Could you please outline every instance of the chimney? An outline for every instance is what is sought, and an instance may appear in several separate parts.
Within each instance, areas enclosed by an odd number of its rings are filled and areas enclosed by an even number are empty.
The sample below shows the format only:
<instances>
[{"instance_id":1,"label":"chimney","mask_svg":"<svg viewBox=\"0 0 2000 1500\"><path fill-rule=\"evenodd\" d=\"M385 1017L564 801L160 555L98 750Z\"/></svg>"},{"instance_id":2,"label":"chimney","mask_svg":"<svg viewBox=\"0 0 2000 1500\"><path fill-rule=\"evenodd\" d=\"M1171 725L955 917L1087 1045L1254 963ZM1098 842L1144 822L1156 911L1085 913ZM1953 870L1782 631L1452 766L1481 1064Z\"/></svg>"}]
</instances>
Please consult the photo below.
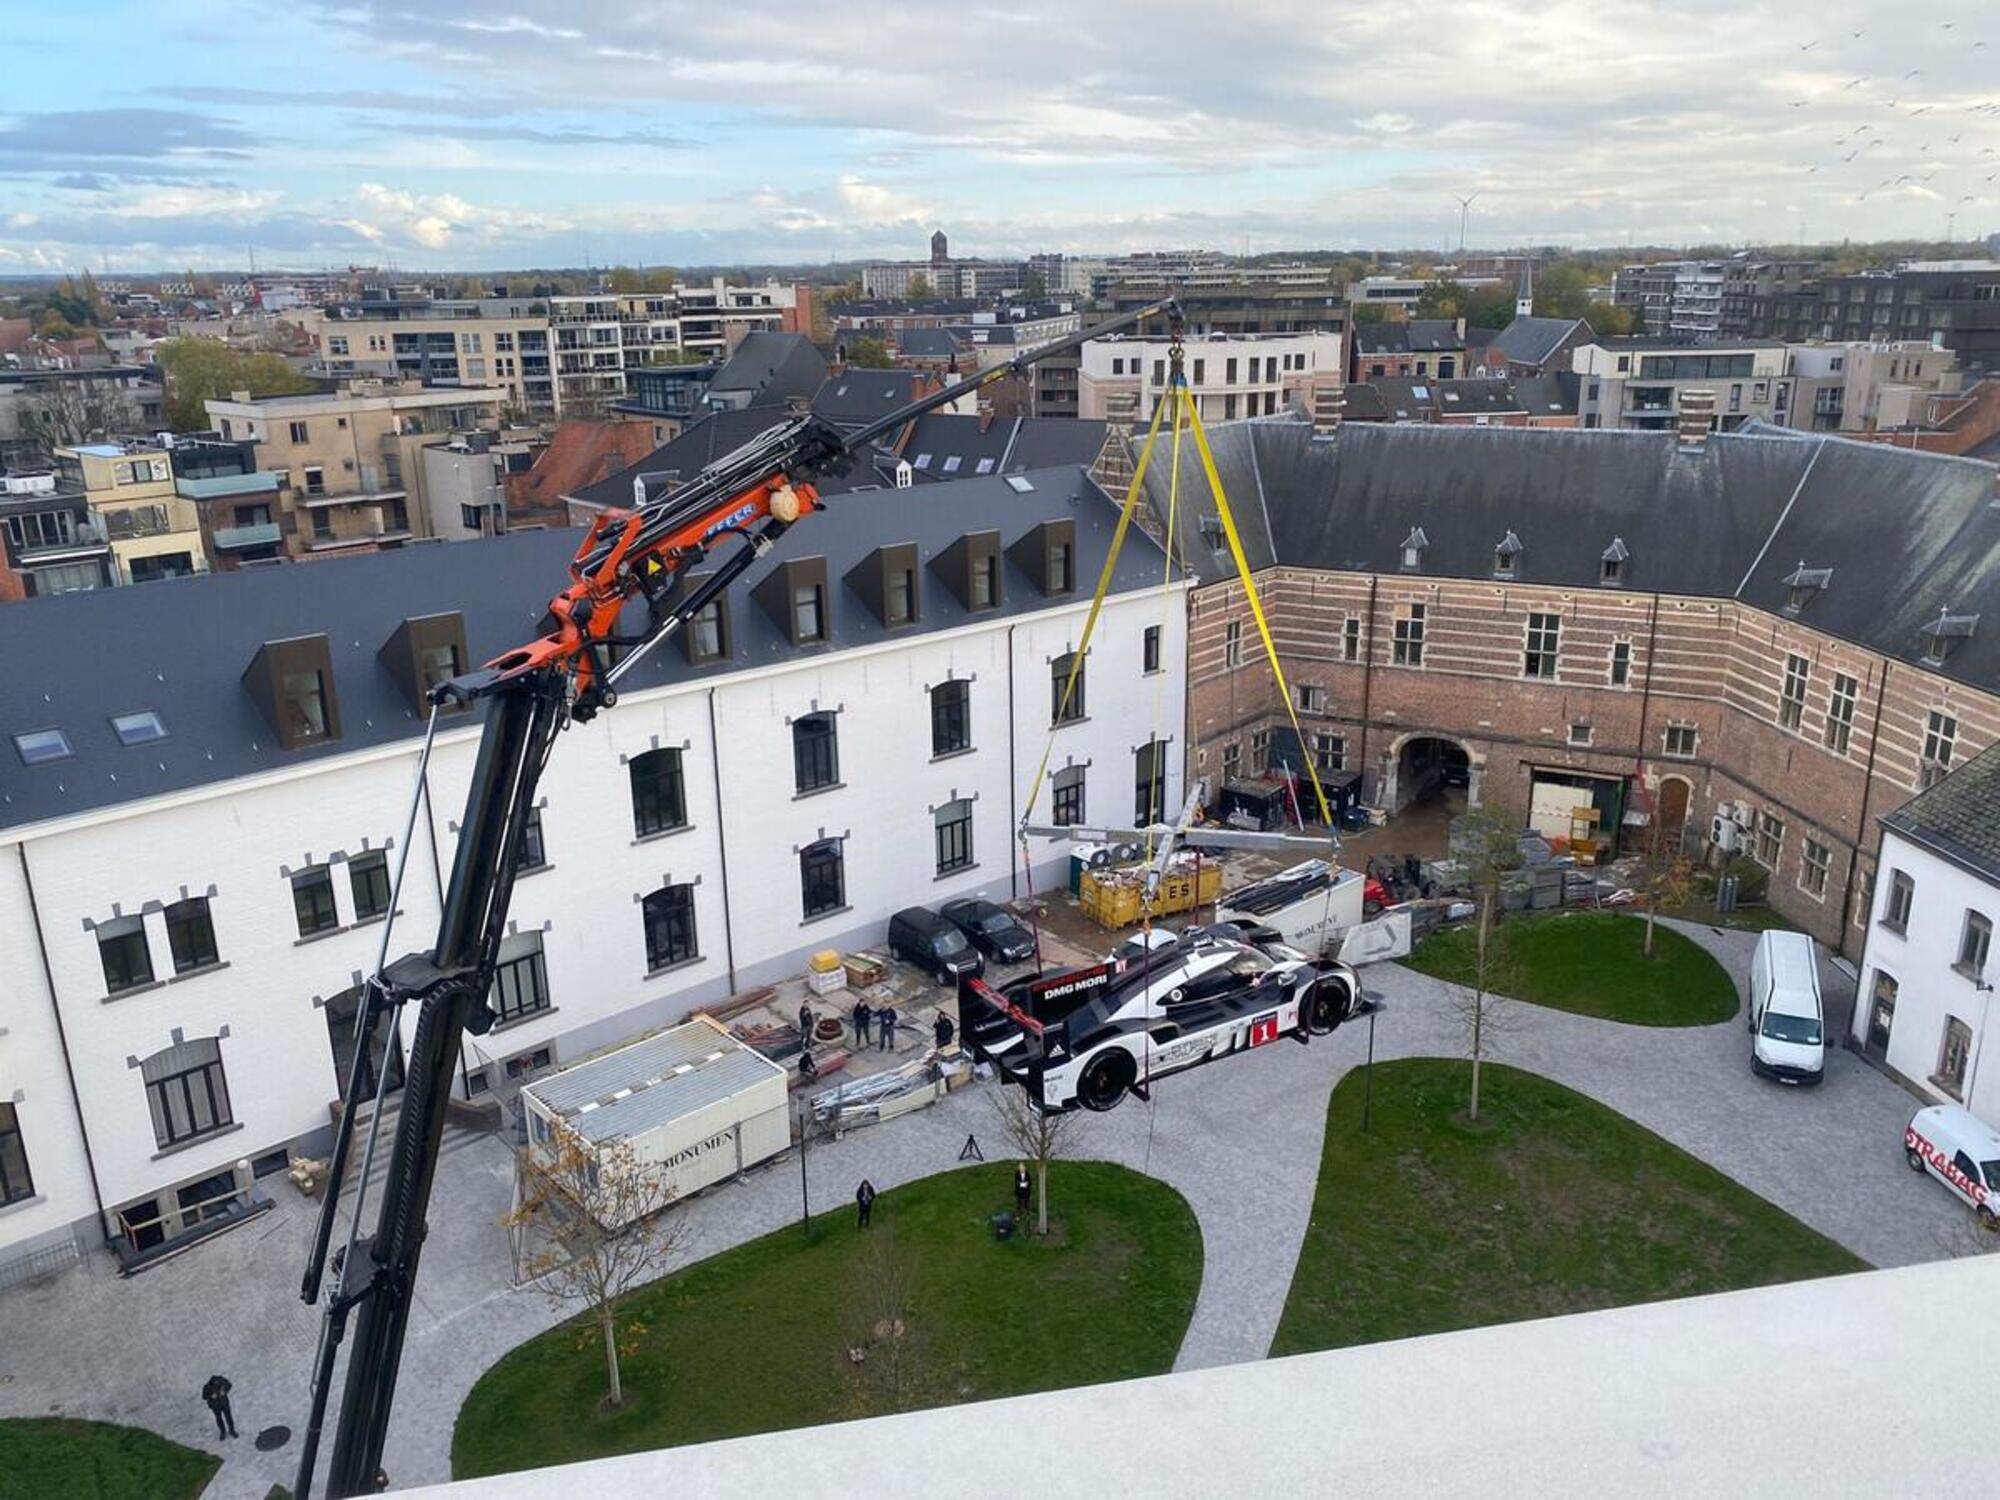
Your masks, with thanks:
<instances>
[{"instance_id":1,"label":"chimney","mask_svg":"<svg viewBox=\"0 0 2000 1500\"><path fill-rule=\"evenodd\" d=\"M231 391L230 400L235 403L249 403L252 399L252 394L248 389Z\"/></svg>"},{"instance_id":2,"label":"chimney","mask_svg":"<svg viewBox=\"0 0 2000 1500\"><path fill-rule=\"evenodd\" d=\"M1321 384L1312 391L1312 423L1315 436L1331 437L1336 434L1344 416L1344 386L1337 384Z\"/></svg>"},{"instance_id":3,"label":"chimney","mask_svg":"<svg viewBox=\"0 0 2000 1500\"><path fill-rule=\"evenodd\" d=\"M1714 422L1716 405L1716 392L1706 388L1687 389L1681 393L1678 415L1678 429L1679 445L1683 451L1697 451L1704 447Z\"/></svg>"}]
</instances>

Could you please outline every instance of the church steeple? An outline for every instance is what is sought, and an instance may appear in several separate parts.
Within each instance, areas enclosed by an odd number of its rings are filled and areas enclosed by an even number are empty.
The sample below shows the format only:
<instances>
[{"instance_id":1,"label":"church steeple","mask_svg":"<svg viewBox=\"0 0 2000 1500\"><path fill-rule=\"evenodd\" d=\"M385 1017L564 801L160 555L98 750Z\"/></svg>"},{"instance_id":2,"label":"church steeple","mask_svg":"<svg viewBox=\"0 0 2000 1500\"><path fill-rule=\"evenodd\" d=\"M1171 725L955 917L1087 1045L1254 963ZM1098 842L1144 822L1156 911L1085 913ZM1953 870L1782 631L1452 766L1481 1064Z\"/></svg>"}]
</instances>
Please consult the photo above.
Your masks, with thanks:
<instances>
[{"instance_id":1,"label":"church steeple","mask_svg":"<svg viewBox=\"0 0 2000 1500\"><path fill-rule=\"evenodd\" d=\"M1532 261L1524 261L1515 307L1516 317L1531 317L1533 313Z\"/></svg>"}]
</instances>

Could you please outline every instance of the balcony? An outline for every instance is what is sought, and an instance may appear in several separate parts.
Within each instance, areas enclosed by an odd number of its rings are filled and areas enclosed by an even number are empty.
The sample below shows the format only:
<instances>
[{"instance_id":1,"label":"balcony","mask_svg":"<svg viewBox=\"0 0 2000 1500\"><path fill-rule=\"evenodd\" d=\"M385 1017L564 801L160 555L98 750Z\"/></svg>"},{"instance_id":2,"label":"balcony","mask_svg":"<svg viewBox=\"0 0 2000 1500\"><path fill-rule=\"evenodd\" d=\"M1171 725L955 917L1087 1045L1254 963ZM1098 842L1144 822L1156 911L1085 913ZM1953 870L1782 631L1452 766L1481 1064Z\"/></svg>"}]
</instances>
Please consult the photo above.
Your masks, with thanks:
<instances>
[{"instance_id":1,"label":"balcony","mask_svg":"<svg viewBox=\"0 0 2000 1500\"><path fill-rule=\"evenodd\" d=\"M269 522L229 528L217 528L212 534L213 545L219 551L230 552L275 546L282 540L282 529L277 522Z\"/></svg>"},{"instance_id":2,"label":"balcony","mask_svg":"<svg viewBox=\"0 0 2000 1500\"><path fill-rule=\"evenodd\" d=\"M297 503L314 510L353 505L383 504L407 499L407 491L400 488L386 488L363 491L336 493L325 491L316 492L308 491L297 493Z\"/></svg>"}]
</instances>

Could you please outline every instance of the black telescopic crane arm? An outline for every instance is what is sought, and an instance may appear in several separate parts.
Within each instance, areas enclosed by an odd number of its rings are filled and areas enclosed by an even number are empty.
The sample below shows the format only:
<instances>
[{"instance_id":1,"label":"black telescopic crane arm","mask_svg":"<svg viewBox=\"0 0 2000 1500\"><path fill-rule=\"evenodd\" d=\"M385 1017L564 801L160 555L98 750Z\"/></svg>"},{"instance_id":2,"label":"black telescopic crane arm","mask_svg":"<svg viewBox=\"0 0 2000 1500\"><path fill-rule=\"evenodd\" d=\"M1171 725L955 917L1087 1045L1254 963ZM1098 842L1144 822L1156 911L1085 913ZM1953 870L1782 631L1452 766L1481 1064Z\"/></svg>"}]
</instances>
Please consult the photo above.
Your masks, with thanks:
<instances>
[{"instance_id":1,"label":"black telescopic crane arm","mask_svg":"<svg viewBox=\"0 0 2000 1500\"><path fill-rule=\"evenodd\" d=\"M1039 347L915 401L850 433L811 413L787 419L711 465L673 493L620 515L620 533L581 550L573 571L591 579L615 562L606 609L642 593L652 614L637 636L601 635L595 644L615 651L592 695L577 694L572 674L554 662L511 673L489 665L440 685L433 699L465 705L484 700L485 716L436 945L392 962L365 987L353 1072L337 1129L335 1163L302 1287L305 1302L319 1300L363 1074L379 1026L394 1028L403 1005L416 1006L398 1115L373 1233L356 1240L329 1293L295 1495L308 1500L336 1362L350 1316L354 1326L324 1493L339 1500L377 1490L401 1355L406 1340L439 1146L464 1035L486 1033L495 1019L486 1004L506 923L520 844L547 757L563 725L617 701L604 689L655 644L680 628L735 581L790 524L768 505L745 507L744 498L778 479L803 481L844 470L858 450L923 414L1046 359L1166 313L1178 335L1180 307L1169 297ZM732 550L693 589L677 587L692 558L726 546Z\"/></svg>"}]
</instances>

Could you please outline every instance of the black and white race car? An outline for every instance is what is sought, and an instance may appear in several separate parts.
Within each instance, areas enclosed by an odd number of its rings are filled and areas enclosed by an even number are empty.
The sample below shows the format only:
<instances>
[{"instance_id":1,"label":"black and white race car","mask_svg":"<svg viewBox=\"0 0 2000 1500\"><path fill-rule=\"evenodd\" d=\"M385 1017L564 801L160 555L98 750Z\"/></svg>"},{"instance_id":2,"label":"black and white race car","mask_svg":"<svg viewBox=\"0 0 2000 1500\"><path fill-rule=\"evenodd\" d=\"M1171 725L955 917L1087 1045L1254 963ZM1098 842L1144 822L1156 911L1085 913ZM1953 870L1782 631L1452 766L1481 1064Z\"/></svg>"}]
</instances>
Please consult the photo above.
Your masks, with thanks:
<instances>
[{"instance_id":1,"label":"black and white race car","mask_svg":"<svg viewBox=\"0 0 2000 1500\"><path fill-rule=\"evenodd\" d=\"M1045 1111L1113 1109L1129 1092L1145 1096L1153 1079L1289 1037L1302 1041L1330 1033L1359 1010L1364 998L1355 970L1335 961L1312 959L1284 945L1271 929L1241 923L1187 928L1170 943L1140 954L1007 987L1004 993L970 977L959 984L962 1034L976 1056L991 1062Z\"/></svg>"}]
</instances>

